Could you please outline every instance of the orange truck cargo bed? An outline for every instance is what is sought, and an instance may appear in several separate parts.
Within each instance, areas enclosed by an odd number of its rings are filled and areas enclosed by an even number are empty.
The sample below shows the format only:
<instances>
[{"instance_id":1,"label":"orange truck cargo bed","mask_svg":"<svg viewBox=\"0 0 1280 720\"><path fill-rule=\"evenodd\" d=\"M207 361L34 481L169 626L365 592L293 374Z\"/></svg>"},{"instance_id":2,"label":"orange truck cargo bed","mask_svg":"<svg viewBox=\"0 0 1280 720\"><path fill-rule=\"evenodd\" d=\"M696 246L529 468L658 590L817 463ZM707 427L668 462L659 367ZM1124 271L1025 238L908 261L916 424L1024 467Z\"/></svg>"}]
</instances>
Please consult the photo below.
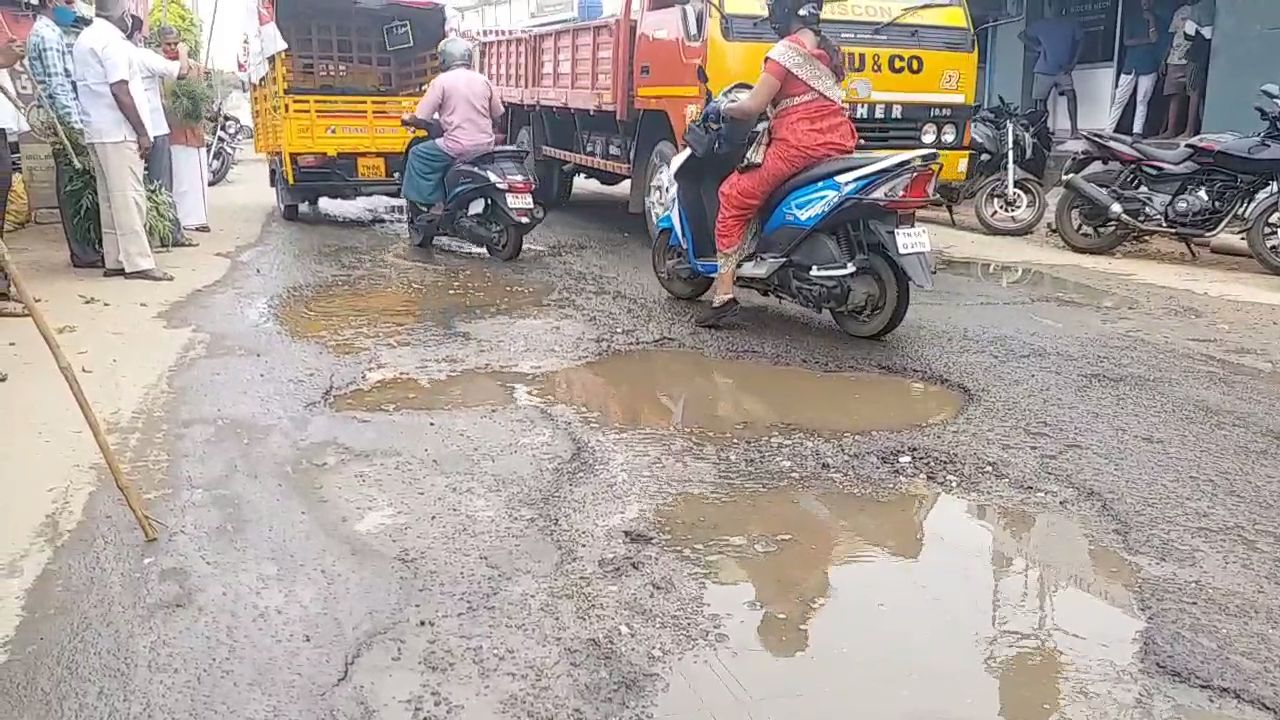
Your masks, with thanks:
<instances>
[{"instance_id":1,"label":"orange truck cargo bed","mask_svg":"<svg viewBox=\"0 0 1280 720\"><path fill-rule=\"evenodd\" d=\"M481 70L491 80L504 102L588 110L617 112L620 108L625 112L631 101L630 54L635 22L622 18L576 23L512 35L481 38Z\"/></svg>"}]
</instances>

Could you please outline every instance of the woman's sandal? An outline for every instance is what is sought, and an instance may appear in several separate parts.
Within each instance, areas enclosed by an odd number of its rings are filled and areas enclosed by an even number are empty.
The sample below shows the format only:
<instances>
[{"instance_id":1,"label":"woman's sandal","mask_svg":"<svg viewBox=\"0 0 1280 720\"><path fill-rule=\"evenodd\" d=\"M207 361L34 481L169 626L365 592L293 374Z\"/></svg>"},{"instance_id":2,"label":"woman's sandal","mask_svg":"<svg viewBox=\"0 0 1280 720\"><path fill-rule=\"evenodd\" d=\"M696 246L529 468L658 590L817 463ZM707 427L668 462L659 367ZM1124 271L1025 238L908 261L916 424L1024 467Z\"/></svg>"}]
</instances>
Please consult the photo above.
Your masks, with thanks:
<instances>
[{"instance_id":1,"label":"woman's sandal","mask_svg":"<svg viewBox=\"0 0 1280 720\"><path fill-rule=\"evenodd\" d=\"M699 327L707 328L718 327L722 322L731 318L739 312L740 305L736 298L732 297L718 304L713 301L712 305L701 313L695 320L695 324Z\"/></svg>"}]
</instances>

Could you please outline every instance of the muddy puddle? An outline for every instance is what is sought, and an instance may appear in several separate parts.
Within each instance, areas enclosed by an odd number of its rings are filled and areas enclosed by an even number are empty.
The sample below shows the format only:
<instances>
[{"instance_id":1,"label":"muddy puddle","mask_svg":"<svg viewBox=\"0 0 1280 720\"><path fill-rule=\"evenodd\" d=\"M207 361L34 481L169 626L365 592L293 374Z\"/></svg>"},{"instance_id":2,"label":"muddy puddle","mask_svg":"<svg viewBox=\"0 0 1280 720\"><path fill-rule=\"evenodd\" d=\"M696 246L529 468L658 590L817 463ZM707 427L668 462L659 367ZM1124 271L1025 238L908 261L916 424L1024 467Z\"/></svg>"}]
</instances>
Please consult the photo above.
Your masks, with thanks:
<instances>
[{"instance_id":1,"label":"muddy puddle","mask_svg":"<svg viewBox=\"0 0 1280 720\"><path fill-rule=\"evenodd\" d=\"M857 707L859 717L1038 720L1054 717L1125 717L1140 701L1138 667L1140 617L1134 605L1137 569L1117 552L1091 544L1079 527L1058 514L1036 515L973 504L945 494L905 494L886 498L780 489L729 495L685 495L657 513L669 549L688 555L708 573L707 603L724 623L715 648L678 661L657 716L677 718L766 717L800 720L849 716L846 709Z\"/></svg>"},{"instance_id":2,"label":"muddy puddle","mask_svg":"<svg viewBox=\"0 0 1280 720\"><path fill-rule=\"evenodd\" d=\"M408 377L397 377L380 380L369 387L352 390L335 396L332 403L333 410L340 412L392 412L404 410L431 411L501 406L512 402L512 386L528 380L524 375L497 373L467 373L432 381L424 381Z\"/></svg>"},{"instance_id":3,"label":"muddy puddle","mask_svg":"<svg viewBox=\"0 0 1280 720\"><path fill-rule=\"evenodd\" d=\"M1007 288L1023 287L1041 294L1050 295L1063 302L1106 308L1126 308L1138 305L1136 300L1082 283L1051 275L1036 267L1028 265L945 259L939 261L938 270L947 274L966 277L985 283Z\"/></svg>"},{"instance_id":4,"label":"muddy puddle","mask_svg":"<svg viewBox=\"0 0 1280 720\"><path fill-rule=\"evenodd\" d=\"M828 374L751 362L715 359L688 351L645 351L615 355L550 374L533 388L534 395L580 408L597 415L603 423L634 428L674 428L755 437L783 429L801 429L824 433L852 433L901 430L947 420L959 413L964 398L954 391L902 377L865 374Z\"/></svg>"},{"instance_id":5,"label":"muddy puddle","mask_svg":"<svg viewBox=\"0 0 1280 720\"><path fill-rule=\"evenodd\" d=\"M447 326L460 321L518 312L543 305L552 289L543 284L515 282L485 268L462 266L444 266L430 276L396 275L378 278L356 278L313 287L301 288L287 294L276 310L280 324L295 339L322 342L339 354L349 354L371 349L382 343L404 344L413 326L430 324Z\"/></svg>"}]
</instances>

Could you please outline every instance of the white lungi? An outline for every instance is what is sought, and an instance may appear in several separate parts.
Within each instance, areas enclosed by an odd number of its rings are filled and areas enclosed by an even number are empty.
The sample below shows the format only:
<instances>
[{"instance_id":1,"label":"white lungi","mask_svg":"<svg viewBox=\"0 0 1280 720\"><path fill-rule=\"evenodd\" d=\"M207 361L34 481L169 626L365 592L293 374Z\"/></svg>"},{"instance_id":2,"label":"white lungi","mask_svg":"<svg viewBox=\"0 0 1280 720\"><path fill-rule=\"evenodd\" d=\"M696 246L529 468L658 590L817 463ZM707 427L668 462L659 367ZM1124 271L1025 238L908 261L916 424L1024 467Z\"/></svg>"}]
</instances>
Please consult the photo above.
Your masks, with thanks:
<instances>
[{"instance_id":1,"label":"white lungi","mask_svg":"<svg viewBox=\"0 0 1280 720\"><path fill-rule=\"evenodd\" d=\"M198 148L174 144L171 147L173 163L173 192L181 225L187 229L208 225L208 206L207 202L208 180L208 171L207 150L203 147Z\"/></svg>"}]
</instances>

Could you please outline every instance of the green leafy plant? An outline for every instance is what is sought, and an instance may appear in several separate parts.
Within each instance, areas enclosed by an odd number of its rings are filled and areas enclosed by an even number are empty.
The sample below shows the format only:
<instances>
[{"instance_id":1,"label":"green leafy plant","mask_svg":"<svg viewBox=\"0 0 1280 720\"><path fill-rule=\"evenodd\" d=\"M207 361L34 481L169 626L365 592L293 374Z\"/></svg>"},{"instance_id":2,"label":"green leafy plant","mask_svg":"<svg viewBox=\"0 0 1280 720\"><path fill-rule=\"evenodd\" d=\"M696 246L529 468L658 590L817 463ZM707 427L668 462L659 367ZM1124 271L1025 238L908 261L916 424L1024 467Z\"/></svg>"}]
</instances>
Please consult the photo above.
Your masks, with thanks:
<instances>
[{"instance_id":1,"label":"green leafy plant","mask_svg":"<svg viewBox=\"0 0 1280 720\"><path fill-rule=\"evenodd\" d=\"M71 150L81 165L77 169L71 161L67 149L59 139L51 118L44 118L40 127L33 128L40 136L54 139L51 144L55 160L67 167L64 188L71 212L70 229L76 236L87 239L93 247L100 250L102 246L100 213L96 181L89 156L89 150L80 131L64 127ZM153 247L171 248L175 239L173 231L176 215L176 205L172 194L157 183L147 183L146 214L144 225L149 241Z\"/></svg>"},{"instance_id":2,"label":"green leafy plant","mask_svg":"<svg viewBox=\"0 0 1280 720\"><path fill-rule=\"evenodd\" d=\"M183 42L188 46L191 58L198 61L201 57L202 39L202 24L199 18L191 11L183 0L153 0L148 16L148 26L152 34L165 24L176 28Z\"/></svg>"},{"instance_id":3,"label":"green leafy plant","mask_svg":"<svg viewBox=\"0 0 1280 720\"><path fill-rule=\"evenodd\" d=\"M181 78L170 84L167 92L166 103L169 111L174 118L187 125L198 125L202 123L213 106L215 97L212 86L201 79Z\"/></svg>"}]
</instances>

